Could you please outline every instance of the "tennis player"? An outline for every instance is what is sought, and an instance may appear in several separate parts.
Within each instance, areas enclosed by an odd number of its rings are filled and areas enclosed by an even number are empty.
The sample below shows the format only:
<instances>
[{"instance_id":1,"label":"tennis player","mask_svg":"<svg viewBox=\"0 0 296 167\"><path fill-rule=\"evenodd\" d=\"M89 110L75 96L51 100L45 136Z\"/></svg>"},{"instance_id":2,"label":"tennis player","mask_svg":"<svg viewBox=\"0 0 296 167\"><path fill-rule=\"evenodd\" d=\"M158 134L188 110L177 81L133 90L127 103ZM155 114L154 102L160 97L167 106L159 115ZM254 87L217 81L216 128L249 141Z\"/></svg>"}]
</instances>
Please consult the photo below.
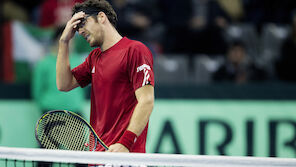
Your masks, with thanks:
<instances>
[{"instance_id":1,"label":"tennis player","mask_svg":"<svg viewBox=\"0 0 296 167\"><path fill-rule=\"evenodd\" d=\"M68 22L60 38L58 56L56 64L57 71L56 73L58 89L62 91L69 91L79 86L84 87L91 84L91 111L90 122L98 135L109 147L109 152L145 152L145 148L148 125L148 121L154 105L154 85L153 58L151 52L145 45L140 42L129 39L126 37L122 37L116 29L117 16L111 5L105 0L89 0L82 3L75 4L73 8L73 16ZM69 60L69 43L76 31L85 38L91 47L97 47L88 56L83 63L71 70ZM100 146L96 151L104 151L103 147Z\"/></svg>"}]
</instances>

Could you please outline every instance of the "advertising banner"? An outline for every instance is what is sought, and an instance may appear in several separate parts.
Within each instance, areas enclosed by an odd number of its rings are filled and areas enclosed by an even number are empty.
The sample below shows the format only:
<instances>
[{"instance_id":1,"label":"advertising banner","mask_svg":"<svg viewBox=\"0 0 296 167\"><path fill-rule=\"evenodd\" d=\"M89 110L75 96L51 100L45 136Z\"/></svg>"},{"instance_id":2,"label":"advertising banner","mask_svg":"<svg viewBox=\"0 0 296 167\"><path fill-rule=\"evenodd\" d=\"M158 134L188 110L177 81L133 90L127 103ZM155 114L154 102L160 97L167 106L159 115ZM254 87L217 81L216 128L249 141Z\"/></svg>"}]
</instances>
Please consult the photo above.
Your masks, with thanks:
<instances>
[{"instance_id":1,"label":"advertising banner","mask_svg":"<svg viewBox=\"0 0 296 167\"><path fill-rule=\"evenodd\" d=\"M296 101L227 101L223 100L219 101L199 100L157 100L155 106L149 125L149 135L147 147L148 152L173 153L211 155L253 156L290 157L296 157Z\"/></svg>"},{"instance_id":2,"label":"advertising banner","mask_svg":"<svg viewBox=\"0 0 296 167\"><path fill-rule=\"evenodd\" d=\"M147 152L152 153L171 153L188 154L211 155L248 156L279 157L296 157L296 101L265 101L213 100L166 100L156 99L155 106L149 124L147 143ZM42 114L36 106L34 102L28 101L0 101L0 146L19 147L29 147L34 148L38 147L34 134L36 121ZM89 103L87 103L84 110L83 116L88 120L89 114Z\"/></svg>"}]
</instances>

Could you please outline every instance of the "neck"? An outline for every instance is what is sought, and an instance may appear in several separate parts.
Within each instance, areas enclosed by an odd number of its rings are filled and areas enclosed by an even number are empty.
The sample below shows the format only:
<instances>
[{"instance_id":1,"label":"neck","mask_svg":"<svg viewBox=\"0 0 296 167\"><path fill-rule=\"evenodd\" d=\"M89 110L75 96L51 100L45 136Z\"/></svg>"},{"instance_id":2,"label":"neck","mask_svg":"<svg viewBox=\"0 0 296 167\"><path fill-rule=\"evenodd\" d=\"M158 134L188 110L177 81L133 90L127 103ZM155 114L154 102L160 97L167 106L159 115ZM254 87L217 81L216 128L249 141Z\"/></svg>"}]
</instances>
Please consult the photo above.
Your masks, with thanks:
<instances>
[{"instance_id":1,"label":"neck","mask_svg":"<svg viewBox=\"0 0 296 167\"><path fill-rule=\"evenodd\" d=\"M108 49L114 45L122 39L122 37L118 32L113 26L109 26L111 27L106 28L104 34L105 34L104 37L104 41L101 47L100 47L102 51L104 51Z\"/></svg>"}]
</instances>

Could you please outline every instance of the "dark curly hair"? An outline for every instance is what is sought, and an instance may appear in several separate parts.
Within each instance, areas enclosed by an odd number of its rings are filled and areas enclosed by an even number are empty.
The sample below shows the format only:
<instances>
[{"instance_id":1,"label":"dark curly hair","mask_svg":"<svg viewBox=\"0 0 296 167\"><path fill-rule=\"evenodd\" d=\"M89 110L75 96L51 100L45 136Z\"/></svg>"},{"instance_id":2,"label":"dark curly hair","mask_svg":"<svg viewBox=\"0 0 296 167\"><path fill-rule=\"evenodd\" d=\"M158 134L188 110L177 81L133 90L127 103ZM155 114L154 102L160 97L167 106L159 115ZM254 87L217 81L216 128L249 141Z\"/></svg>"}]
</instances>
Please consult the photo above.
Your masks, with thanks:
<instances>
[{"instance_id":1,"label":"dark curly hair","mask_svg":"<svg viewBox=\"0 0 296 167\"><path fill-rule=\"evenodd\" d=\"M82 11L89 15L91 15L96 14L100 12L104 12L106 15L111 24L115 27L116 27L117 19L117 15L116 13L110 4L110 3L105 0L88 0L82 3L76 3L72 10L73 13L71 14L73 15L78 12Z\"/></svg>"}]
</instances>

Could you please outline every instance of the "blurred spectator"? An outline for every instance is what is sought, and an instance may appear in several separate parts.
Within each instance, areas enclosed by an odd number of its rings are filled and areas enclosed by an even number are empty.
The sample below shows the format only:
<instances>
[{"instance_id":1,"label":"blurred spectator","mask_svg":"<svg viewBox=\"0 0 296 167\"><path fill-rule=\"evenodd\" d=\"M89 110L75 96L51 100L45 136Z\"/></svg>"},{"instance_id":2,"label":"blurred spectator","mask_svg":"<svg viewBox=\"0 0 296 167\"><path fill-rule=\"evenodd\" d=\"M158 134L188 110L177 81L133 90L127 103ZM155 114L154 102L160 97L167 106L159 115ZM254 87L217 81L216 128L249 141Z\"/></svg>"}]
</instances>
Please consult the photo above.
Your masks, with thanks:
<instances>
[{"instance_id":1,"label":"blurred spectator","mask_svg":"<svg viewBox=\"0 0 296 167\"><path fill-rule=\"evenodd\" d=\"M245 0L244 3L245 16L244 21L251 23L252 23L259 29L261 29L261 27L264 21L265 17L265 7L266 9L265 2L267 1L263 0L259 0L261 1L255 0Z\"/></svg>"},{"instance_id":2,"label":"blurred spectator","mask_svg":"<svg viewBox=\"0 0 296 167\"><path fill-rule=\"evenodd\" d=\"M34 69L33 74L32 83L31 87L33 98L39 107L41 111L45 112L45 111L58 109L63 110L70 110L76 112L81 112L84 104L85 98L84 90L82 88L78 88L70 92L61 92L57 89L56 84L56 62L58 47L58 40L64 28L58 28L52 46L52 51L45 56L41 61L37 63ZM83 61L81 56L80 57L74 53L71 53L71 65L75 66L79 65Z\"/></svg>"},{"instance_id":3,"label":"blurred spectator","mask_svg":"<svg viewBox=\"0 0 296 167\"><path fill-rule=\"evenodd\" d=\"M227 43L225 37L225 31L229 24L232 24L241 21L244 15L242 0L214 0L216 1L208 0L204 0L207 6L207 11L206 18L207 22L204 30L196 34L194 41L199 41L197 46L191 48L198 48L197 52L204 53L211 55L224 54L226 53Z\"/></svg>"},{"instance_id":4,"label":"blurred spectator","mask_svg":"<svg viewBox=\"0 0 296 167\"><path fill-rule=\"evenodd\" d=\"M29 0L31 1L23 0L3 0L2 2L1 0L2 9L1 11L3 15L5 20L16 20L24 22L30 22L34 13L34 9L41 3L44 1L42 0Z\"/></svg>"},{"instance_id":5,"label":"blurred spectator","mask_svg":"<svg viewBox=\"0 0 296 167\"><path fill-rule=\"evenodd\" d=\"M260 33L261 31L262 26L266 23L270 23L271 22L279 24L287 24L291 21L289 20L291 11L295 9L296 7L296 1L294 0L244 0L244 3L245 17L244 21L249 22L256 25Z\"/></svg>"},{"instance_id":6,"label":"blurred spectator","mask_svg":"<svg viewBox=\"0 0 296 167\"><path fill-rule=\"evenodd\" d=\"M295 10L292 14L292 21L291 25L292 27L292 31L290 35L283 43L281 50L281 56L276 63L276 71L279 78L279 79L289 81L296 81L296 76L294 73L294 72L296 69L296 12Z\"/></svg>"},{"instance_id":7,"label":"blurred spectator","mask_svg":"<svg viewBox=\"0 0 296 167\"><path fill-rule=\"evenodd\" d=\"M164 35L165 37L163 42L164 50L167 53L187 53L188 51L188 44L194 41L188 41L188 36L189 36L188 32L188 27L190 20L192 17L192 2L189 0L184 1L176 0L161 0L158 4L159 8L161 12L160 18L163 23L165 26L166 31Z\"/></svg>"},{"instance_id":8,"label":"blurred spectator","mask_svg":"<svg viewBox=\"0 0 296 167\"><path fill-rule=\"evenodd\" d=\"M0 74L0 80L5 82L8 83L12 83L14 80L14 70L13 61L12 44L13 44L12 39L12 35L11 24L6 22L2 22L1 20L1 25L0 30L1 34L0 35Z\"/></svg>"},{"instance_id":9,"label":"blurred spectator","mask_svg":"<svg viewBox=\"0 0 296 167\"><path fill-rule=\"evenodd\" d=\"M76 2L82 2L85 0L46 0L41 4L40 8L40 12L39 25L42 27L56 27L60 26L65 25L67 21L71 18L72 12L72 8Z\"/></svg>"},{"instance_id":10,"label":"blurred spectator","mask_svg":"<svg viewBox=\"0 0 296 167\"><path fill-rule=\"evenodd\" d=\"M195 0L195 5L193 5L193 10L194 12L192 18L190 19L188 39L189 41L187 45L188 47L187 49L189 53L201 53L210 55L225 54L227 45L223 35L226 27L228 23L225 12L219 5L218 1L204 0L198 2ZM206 20L205 21L203 26L195 26L197 21L200 16L195 14L200 10L200 5L204 5L205 11L202 20Z\"/></svg>"},{"instance_id":11,"label":"blurred spectator","mask_svg":"<svg viewBox=\"0 0 296 167\"><path fill-rule=\"evenodd\" d=\"M265 72L257 67L255 65L248 57L246 53L245 47L243 43L239 41L235 41L229 48L226 56L226 60L225 64L220 67L213 75L213 79L216 81L232 81L239 84L249 82L247 81L262 80L266 78Z\"/></svg>"},{"instance_id":12,"label":"blurred spectator","mask_svg":"<svg viewBox=\"0 0 296 167\"><path fill-rule=\"evenodd\" d=\"M162 27L158 24L157 24L159 20L158 15L159 17L159 12L157 8L156 9L156 4L157 0L148 0L142 1L144 0L110 0L110 1L116 12L119 19L118 18L117 28L123 36L128 36L133 39L140 40L146 44L154 51L159 52L159 49L151 45L159 43L161 39L162 33Z\"/></svg>"},{"instance_id":13,"label":"blurred spectator","mask_svg":"<svg viewBox=\"0 0 296 167\"><path fill-rule=\"evenodd\" d=\"M243 0L217 0L217 2L220 7L225 13L225 17L227 17L233 22L241 21L242 17L243 19L244 13L243 4Z\"/></svg>"},{"instance_id":14,"label":"blurred spectator","mask_svg":"<svg viewBox=\"0 0 296 167\"><path fill-rule=\"evenodd\" d=\"M136 3L132 1L126 0L111 0L112 6L113 4L115 11L116 9L117 15L122 19L117 19L119 20L117 26L117 27L120 31L120 32L126 36L130 36L134 37L139 35L149 27L151 23L151 21L148 14L150 9L148 8L142 7L140 3Z\"/></svg>"},{"instance_id":15,"label":"blurred spectator","mask_svg":"<svg viewBox=\"0 0 296 167\"><path fill-rule=\"evenodd\" d=\"M5 20L18 20L23 22L27 22L29 17L27 12L25 8L16 3L16 2L8 0L4 0L2 8L3 18Z\"/></svg>"},{"instance_id":16,"label":"blurred spectator","mask_svg":"<svg viewBox=\"0 0 296 167\"><path fill-rule=\"evenodd\" d=\"M211 55L218 54L225 54L227 45L224 35L224 31L228 24L239 21L243 18L244 12L241 0L231 0L231 2L223 0L211 1L213 0L190 0L186 1L170 0L163 0L158 3L162 12L161 18L166 27L165 39L163 43L165 48L165 52L172 53L202 53Z\"/></svg>"}]
</instances>

